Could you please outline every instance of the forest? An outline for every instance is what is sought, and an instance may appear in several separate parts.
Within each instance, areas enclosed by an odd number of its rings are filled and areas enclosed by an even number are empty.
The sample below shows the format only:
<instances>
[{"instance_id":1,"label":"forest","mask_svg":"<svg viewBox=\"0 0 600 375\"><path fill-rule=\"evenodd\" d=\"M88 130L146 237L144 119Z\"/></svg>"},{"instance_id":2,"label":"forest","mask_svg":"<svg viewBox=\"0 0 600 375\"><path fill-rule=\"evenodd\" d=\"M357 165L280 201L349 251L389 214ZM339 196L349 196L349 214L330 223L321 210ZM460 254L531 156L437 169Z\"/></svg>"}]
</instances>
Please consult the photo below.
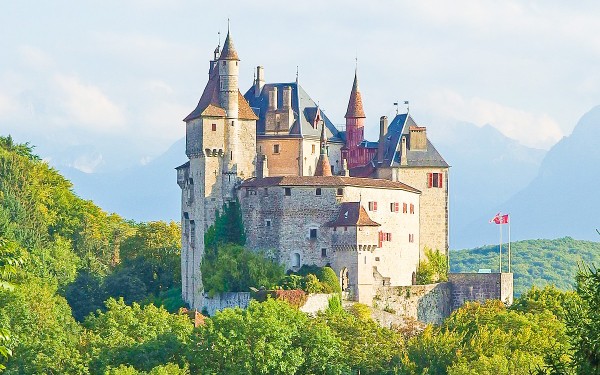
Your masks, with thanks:
<instances>
[{"instance_id":1,"label":"forest","mask_svg":"<svg viewBox=\"0 0 600 375\"><path fill-rule=\"evenodd\" d=\"M178 224L159 222L137 223L106 212L73 194L71 183L35 155L30 144L15 144L10 137L0 137L0 332L0 363L4 374L408 374L600 374L600 273L584 258L565 276L566 284L526 289L510 308L497 301L467 304L452 314L442 325L423 327L412 320L399 327L381 327L370 318L369 306L358 304L345 311L338 298L332 298L327 310L311 318L286 301L268 298L263 302L253 301L248 309L226 309L195 327L187 314L181 313L179 258L181 233ZM333 288L326 271L310 270L304 275L288 275L265 258L254 258L243 251L240 232L228 238L230 231L217 226L207 236L208 266L214 270L207 291L219 292L226 280L246 280L246 284L228 285L228 290L270 283L293 288ZM236 219L223 214L220 219L225 227Z\"/></svg>"}]
</instances>

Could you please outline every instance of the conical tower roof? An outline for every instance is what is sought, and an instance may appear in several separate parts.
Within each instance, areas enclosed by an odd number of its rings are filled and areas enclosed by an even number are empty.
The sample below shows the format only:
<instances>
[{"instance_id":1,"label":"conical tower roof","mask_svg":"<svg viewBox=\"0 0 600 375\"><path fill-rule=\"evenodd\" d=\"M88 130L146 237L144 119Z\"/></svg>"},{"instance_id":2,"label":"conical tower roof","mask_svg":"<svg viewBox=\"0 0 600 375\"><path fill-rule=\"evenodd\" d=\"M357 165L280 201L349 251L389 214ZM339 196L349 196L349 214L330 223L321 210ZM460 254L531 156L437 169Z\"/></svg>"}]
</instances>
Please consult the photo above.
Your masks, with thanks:
<instances>
[{"instance_id":1,"label":"conical tower roof","mask_svg":"<svg viewBox=\"0 0 600 375\"><path fill-rule=\"evenodd\" d=\"M235 60L239 61L240 60L236 51L234 47L232 39L230 35L230 32L228 31L221 54L220 55L219 60Z\"/></svg>"},{"instance_id":2,"label":"conical tower roof","mask_svg":"<svg viewBox=\"0 0 600 375\"><path fill-rule=\"evenodd\" d=\"M325 135L325 127L323 122L322 127L320 143L321 151L320 149L320 154L315 170L314 176L332 176L331 167L328 159L327 152L327 147L326 149L327 141Z\"/></svg>"},{"instance_id":3,"label":"conical tower roof","mask_svg":"<svg viewBox=\"0 0 600 375\"><path fill-rule=\"evenodd\" d=\"M357 73L355 70L355 75L352 89L345 118L366 118L363 108L362 98L359 89L358 84Z\"/></svg>"}]
</instances>

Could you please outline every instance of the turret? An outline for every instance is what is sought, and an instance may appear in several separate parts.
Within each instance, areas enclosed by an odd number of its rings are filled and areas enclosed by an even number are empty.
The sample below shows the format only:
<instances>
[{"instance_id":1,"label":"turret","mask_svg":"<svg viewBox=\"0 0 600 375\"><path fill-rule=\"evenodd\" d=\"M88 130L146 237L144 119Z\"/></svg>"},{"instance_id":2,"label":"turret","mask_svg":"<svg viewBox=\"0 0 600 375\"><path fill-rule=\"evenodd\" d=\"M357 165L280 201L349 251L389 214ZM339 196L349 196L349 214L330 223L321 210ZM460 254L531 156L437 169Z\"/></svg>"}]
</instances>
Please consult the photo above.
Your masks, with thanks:
<instances>
[{"instance_id":1,"label":"turret","mask_svg":"<svg viewBox=\"0 0 600 375\"><path fill-rule=\"evenodd\" d=\"M327 150L327 141L325 133L325 127L323 122L321 131L320 146L320 154L315 170L314 176L332 176L331 167L328 159Z\"/></svg>"},{"instance_id":2,"label":"turret","mask_svg":"<svg viewBox=\"0 0 600 375\"><path fill-rule=\"evenodd\" d=\"M355 70L355 74L346 114L345 113L346 123L346 127L347 137L346 146L348 149L348 163L350 168L357 166L361 164L360 156L358 152L358 145L364 140L364 122L366 117L363 108L362 99L358 84L357 73Z\"/></svg>"},{"instance_id":3,"label":"turret","mask_svg":"<svg viewBox=\"0 0 600 375\"><path fill-rule=\"evenodd\" d=\"M234 46L229 30L226 39L218 61L220 84L219 91L221 104L225 110L227 118L238 118L238 95L239 89L238 85L239 69L239 58Z\"/></svg>"}]
</instances>

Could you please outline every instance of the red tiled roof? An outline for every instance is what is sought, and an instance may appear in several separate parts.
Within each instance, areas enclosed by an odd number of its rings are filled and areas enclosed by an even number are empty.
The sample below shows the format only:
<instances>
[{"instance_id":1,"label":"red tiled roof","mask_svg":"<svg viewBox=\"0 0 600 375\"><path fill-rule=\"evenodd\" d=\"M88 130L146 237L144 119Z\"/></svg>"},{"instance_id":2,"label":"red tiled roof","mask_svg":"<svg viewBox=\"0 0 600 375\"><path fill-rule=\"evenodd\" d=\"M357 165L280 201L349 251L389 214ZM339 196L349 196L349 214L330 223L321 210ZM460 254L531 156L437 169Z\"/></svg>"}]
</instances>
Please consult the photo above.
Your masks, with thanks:
<instances>
[{"instance_id":1,"label":"red tiled roof","mask_svg":"<svg viewBox=\"0 0 600 375\"><path fill-rule=\"evenodd\" d=\"M255 113L251 108L248 102L240 92L238 90L238 118L242 119L251 120L258 120L258 118Z\"/></svg>"},{"instance_id":2,"label":"red tiled roof","mask_svg":"<svg viewBox=\"0 0 600 375\"><path fill-rule=\"evenodd\" d=\"M358 84L356 72L355 74L354 81L350 97L346 114L345 113L345 118L364 118L366 117L364 112L361 94L358 88Z\"/></svg>"},{"instance_id":3,"label":"red tiled roof","mask_svg":"<svg viewBox=\"0 0 600 375\"><path fill-rule=\"evenodd\" d=\"M343 202L340 206L338 214L336 218L332 221L328 223L328 226L380 226L380 224L372 220L369 216L367 212L362 205L358 202Z\"/></svg>"},{"instance_id":4,"label":"red tiled roof","mask_svg":"<svg viewBox=\"0 0 600 375\"><path fill-rule=\"evenodd\" d=\"M347 186L366 187L392 189L403 190L419 194L422 192L403 183L382 179L363 178L339 176L272 176L274 177L256 178L252 178L247 180L242 183L242 187L258 187L281 186L298 186L331 187L340 187Z\"/></svg>"}]
</instances>

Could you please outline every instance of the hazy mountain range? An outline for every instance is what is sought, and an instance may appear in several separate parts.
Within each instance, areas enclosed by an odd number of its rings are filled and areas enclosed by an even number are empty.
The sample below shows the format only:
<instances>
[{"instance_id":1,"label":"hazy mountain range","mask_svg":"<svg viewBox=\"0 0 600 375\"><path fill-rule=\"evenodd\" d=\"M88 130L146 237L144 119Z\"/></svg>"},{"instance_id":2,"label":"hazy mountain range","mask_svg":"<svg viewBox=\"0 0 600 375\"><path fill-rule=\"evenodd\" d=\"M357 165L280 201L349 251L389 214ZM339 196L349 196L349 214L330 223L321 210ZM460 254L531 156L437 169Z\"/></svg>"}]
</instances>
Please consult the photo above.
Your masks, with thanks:
<instances>
[{"instance_id":1,"label":"hazy mountain range","mask_svg":"<svg viewBox=\"0 0 600 375\"><path fill-rule=\"evenodd\" d=\"M570 136L564 138L547 152L527 147L505 136L489 125L481 127L466 123L455 123L433 129L427 134L451 166L450 203L451 248L455 249L497 243L499 234L497 225L489 224L489 219L500 211L511 214L512 240L561 237L568 236L580 239L599 240L594 228L600 227L597 212L600 208L600 195L597 190L600 185L600 105L583 116ZM116 212L127 218L141 221L154 220L179 220L180 191L177 185L174 168L186 161L183 138L162 155L145 165L110 173L87 174L72 168L59 168L63 174L73 182L76 193L87 199L91 199L104 209Z\"/></svg>"}]
</instances>

